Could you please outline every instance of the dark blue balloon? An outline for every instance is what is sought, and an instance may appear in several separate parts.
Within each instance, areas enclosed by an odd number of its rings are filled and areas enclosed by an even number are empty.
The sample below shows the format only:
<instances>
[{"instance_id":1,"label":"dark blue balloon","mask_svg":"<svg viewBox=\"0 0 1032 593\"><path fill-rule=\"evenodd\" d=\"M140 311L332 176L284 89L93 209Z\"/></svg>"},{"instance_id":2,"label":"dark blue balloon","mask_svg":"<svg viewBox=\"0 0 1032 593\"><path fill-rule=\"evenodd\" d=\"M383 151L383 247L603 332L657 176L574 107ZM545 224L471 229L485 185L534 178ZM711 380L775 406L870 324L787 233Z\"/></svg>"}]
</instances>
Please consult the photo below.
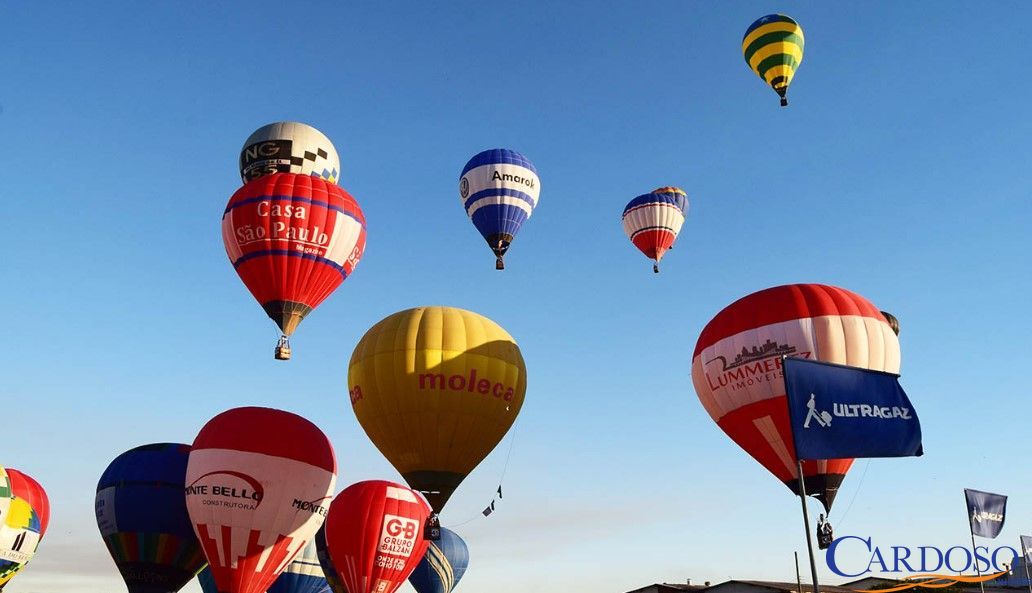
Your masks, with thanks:
<instances>
[{"instance_id":1,"label":"dark blue balloon","mask_svg":"<svg viewBox=\"0 0 1032 593\"><path fill-rule=\"evenodd\" d=\"M464 574L469 564L469 557L468 548L464 540L451 530L442 527L440 541L431 542L423 558L410 576L409 581L418 593L451 593Z\"/></svg>"},{"instance_id":2,"label":"dark blue balloon","mask_svg":"<svg viewBox=\"0 0 1032 593\"><path fill-rule=\"evenodd\" d=\"M172 443L158 443L135 448L120 455L105 470L98 483L95 508L98 525L104 540L131 593L171 593L179 590L206 564L205 559L187 512L184 491L187 461L190 449L189 445Z\"/></svg>"}]
</instances>

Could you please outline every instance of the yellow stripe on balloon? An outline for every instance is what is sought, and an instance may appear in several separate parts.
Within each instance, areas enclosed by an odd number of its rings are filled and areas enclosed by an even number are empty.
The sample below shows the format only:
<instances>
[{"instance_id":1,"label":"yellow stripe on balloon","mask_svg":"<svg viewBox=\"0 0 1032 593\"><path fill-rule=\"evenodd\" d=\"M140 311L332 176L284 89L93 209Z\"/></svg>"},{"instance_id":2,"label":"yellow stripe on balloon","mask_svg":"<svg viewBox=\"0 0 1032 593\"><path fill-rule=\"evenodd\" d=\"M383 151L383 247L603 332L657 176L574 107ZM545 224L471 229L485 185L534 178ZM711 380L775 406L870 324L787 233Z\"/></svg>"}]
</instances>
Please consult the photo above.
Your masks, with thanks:
<instances>
[{"instance_id":1,"label":"yellow stripe on balloon","mask_svg":"<svg viewBox=\"0 0 1032 593\"><path fill-rule=\"evenodd\" d=\"M743 39L742 48L743 53L753 41L766 34L774 32L789 32L797 35L804 40L802 28L798 25L794 23L784 22L773 22L759 27L751 32Z\"/></svg>"},{"instance_id":2,"label":"yellow stripe on balloon","mask_svg":"<svg viewBox=\"0 0 1032 593\"><path fill-rule=\"evenodd\" d=\"M763 60L775 55L784 54L788 54L794 57L798 64L802 61L803 50L798 45L788 42L771 43L763 47L756 51L749 62L749 65L755 72Z\"/></svg>"}]
</instances>

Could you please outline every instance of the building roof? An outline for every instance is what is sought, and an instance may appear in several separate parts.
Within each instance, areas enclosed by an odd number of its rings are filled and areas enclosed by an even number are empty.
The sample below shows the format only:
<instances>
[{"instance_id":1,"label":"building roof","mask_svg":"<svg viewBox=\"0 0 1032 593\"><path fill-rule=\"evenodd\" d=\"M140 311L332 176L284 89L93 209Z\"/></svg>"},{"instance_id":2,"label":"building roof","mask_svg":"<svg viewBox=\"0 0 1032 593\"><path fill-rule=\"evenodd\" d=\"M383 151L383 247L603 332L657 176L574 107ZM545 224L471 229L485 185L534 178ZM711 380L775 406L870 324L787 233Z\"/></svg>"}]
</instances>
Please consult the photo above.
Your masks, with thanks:
<instances>
[{"instance_id":1,"label":"building roof","mask_svg":"<svg viewBox=\"0 0 1032 593\"><path fill-rule=\"evenodd\" d=\"M768 589L784 593L810 593L813 585L804 581L802 585L802 592L799 592L799 585L795 582L760 581L750 580L731 580L720 583L708 588L707 591L711 590L715 591L726 585L734 583L745 584ZM821 584L819 589L823 592L832 593L856 593L853 589L844 587Z\"/></svg>"},{"instance_id":2,"label":"building roof","mask_svg":"<svg viewBox=\"0 0 1032 593\"><path fill-rule=\"evenodd\" d=\"M654 591L657 593L676 593L682 591L697 591L708 588L706 585L677 584L663 583L657 583L629 592L630 593L635 593L643 591Z\"/></svg>"}]
</instances>

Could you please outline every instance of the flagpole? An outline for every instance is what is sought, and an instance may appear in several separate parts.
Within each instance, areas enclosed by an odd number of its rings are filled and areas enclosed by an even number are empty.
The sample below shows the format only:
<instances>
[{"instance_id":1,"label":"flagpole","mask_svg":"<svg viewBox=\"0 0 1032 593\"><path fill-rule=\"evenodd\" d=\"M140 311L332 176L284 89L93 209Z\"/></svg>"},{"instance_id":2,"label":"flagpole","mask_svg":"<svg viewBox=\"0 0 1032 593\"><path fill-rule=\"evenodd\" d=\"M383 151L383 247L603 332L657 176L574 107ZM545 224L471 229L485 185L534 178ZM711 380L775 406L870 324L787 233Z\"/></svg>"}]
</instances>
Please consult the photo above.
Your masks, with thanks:
<instances>
[{"instance_id":1,"label":"flagpole","mask_svg":"<svg viewBox=\"0 0 1032 593\"><path fill-rule=\"evenodd\" d=\"M980 578L981 575L980 570L977 565L977 554L973 531L972 529L971 536L972 549L973 557L973 564L976 571L977 576ZM980 589L981 593L985 593L984 584L980 579L979 581Z\"/></svg>"},{"instance_id":2,"label":"flagpole","mask_svg":"<svg viewBox=\"0 0 1032 593\"><path fill-rule=\"evenodd\" d=\"M806 502L806 497L802 461L797 459L797 465L799 478L799 490L804 522L804 530L806 534L807 547L813 583L813 593L820 593L817 574L815 559L812 546L812 540L809 528L809 517Z\"/></svg>"},{"instance_id":3,"label":"flagpole","mask_svg":"<svg viewBox=\"0 0 1032 593\"><path fill-rule=\"evenodd\" d=\"M1022 563L1024 566L1026 574L1027 584L1028 584L1030 593L1032 593L1032 576L1030 576L1029 563L1029 556L1027 548L1026 549L1024 538L1021 541L1022 550L1023 554L1022 559Z\"/></svg>"},{"instance_id":4,"label":"flagpole","mask_svg":"<svg viewBox=\"0 0 1032 593\"><path fill-rule=\"evenodd\" d=\"M803 593L798 558L798 552L794 550L795 564L795 568L797 577L797 581L798 593Z\"/></svg>"}]
</instances>

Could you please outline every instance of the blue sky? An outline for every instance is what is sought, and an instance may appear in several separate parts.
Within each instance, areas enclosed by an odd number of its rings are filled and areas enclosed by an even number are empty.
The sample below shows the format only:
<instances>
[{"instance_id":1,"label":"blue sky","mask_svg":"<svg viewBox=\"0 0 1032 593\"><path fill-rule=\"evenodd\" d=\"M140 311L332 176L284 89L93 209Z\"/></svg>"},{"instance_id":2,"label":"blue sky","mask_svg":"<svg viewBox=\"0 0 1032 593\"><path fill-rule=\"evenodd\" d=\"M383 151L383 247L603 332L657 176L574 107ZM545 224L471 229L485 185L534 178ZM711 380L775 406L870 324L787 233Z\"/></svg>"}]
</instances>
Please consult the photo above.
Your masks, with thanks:
<instances>
[{"instance_id":1,"label":"blue sky","mask_svg":"<svg viewBox=\"0 0 1032 593\"><path fill-rule=\"evenodd\" d=\"M739 296L776 284L819 281L856 290L902 320L903 383L922 416L926 456L916 459L860 461L845 481L833 517L838 534L870 535L881 545L962 545L968 538L961 488L973 487L1012 495L1002 544L1032 530L1029 477L1018 444L1026 440L1029 301L1030 84L1023 74L1032 6L1022 2L940 3L696 2L367 3L309 2L286 11L283 3L93 3L63 2L0 4L0 132L7 148L0 163L7 249L0 262L9 343L3 357L0 396L5 412L0 463L24 470L45 484L53 505L52 524L36 559L6 590L15 593L118 591L119 579L93 524L95 482L113 456L142 442L190 441L207 418L231 406L266 405L301 413L321 426L335 444L344 483L398 476L366 438L348 405L345 366L365 329L394 311L428 303L461 306L491 317L515 335L527 359L529 387L505 481L505 498L490 519L476 519L502 474L510 435L457 492L442 519L469 541L472 565L458 591L625 591L657 581L792 578L792 551L804 549L797 499L725 437L705 413L691 386L690 359L699 331L716 312ZM242 142L255 127L284 119L310 122L331 137L341 155L343 185L359 200L369 221L367 253L353 276L300 327L289 365L271 360L276 331L226 262L219 230L221 211L239 183L235 161ZM470 155L497 145L523 151L539 168L541 203L513 245L503 274L460 207L456 178ZM795 16L806 32L806 53L785 110L741 60L740 36L753 19L776 10ZM662 184L686 189L692 210L659 276L621 233L620 215L627 200Z\"/></svg>"}]
</instances>

